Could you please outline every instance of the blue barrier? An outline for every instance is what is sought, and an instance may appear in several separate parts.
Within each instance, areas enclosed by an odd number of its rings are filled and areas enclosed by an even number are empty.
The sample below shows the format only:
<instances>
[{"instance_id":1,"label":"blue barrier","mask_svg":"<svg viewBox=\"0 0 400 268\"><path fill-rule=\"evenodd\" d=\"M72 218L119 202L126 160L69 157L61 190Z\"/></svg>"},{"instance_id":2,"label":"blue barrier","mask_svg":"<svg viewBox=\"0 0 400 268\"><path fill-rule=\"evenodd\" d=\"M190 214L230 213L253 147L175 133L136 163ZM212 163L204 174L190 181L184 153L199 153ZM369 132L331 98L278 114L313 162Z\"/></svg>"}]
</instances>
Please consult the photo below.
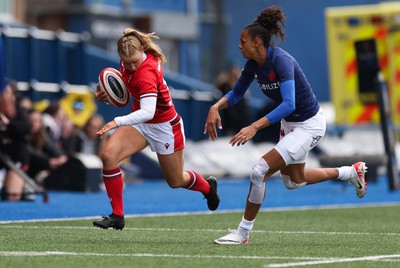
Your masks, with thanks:
<instances>
[{"instance_id":1,"label":"blue barrier","mask_svg":"<svg viewBox=\"0 0 400 268\"><path fill-rule=\"evenodd\" d=\"M6 27L1 28L1 36L4 40L7 59L8 76L23 85L24 95L28 95L34 102L45 99L58 100L67 94L69 89L73 89L74 85L85 88L90 91L94 91L99 72L106 67L119 68L119 56L95 47L88 44L88 38L83 34L47 31L28 27ZM174 72L166 71L164 77L168 84L177 110L184 120L186 136L189 139L197 141L206 138L203 134L204 124L210 106L214 101L212 93L214 89L213 85ZM130 107L117 108L96 102L97 106L97 112L103 116L107 122L117 116L130 113Z\"/></svg>"}]
</instances>

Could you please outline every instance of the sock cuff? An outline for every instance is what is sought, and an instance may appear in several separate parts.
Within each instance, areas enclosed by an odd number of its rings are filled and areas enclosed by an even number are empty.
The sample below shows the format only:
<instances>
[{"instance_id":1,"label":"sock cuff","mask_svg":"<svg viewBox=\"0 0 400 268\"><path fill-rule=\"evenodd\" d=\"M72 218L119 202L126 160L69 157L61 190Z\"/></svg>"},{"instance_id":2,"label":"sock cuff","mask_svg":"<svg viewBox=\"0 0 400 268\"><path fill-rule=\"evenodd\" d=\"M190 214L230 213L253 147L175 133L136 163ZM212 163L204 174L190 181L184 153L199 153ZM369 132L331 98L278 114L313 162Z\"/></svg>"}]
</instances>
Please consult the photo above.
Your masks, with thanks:
<instances>
[{"instance_id":1,"label":"sock cuff","mask_svg":"<svg viewBox=\"0 0 400 268\"><path fill-rule=\"evenodd\" d=\"M337 167L338 173L339 174L337 178L337 179L342 180L348 180L351 176L352 178L352 174L353 168L350 166L343 166L338 168Z\"/></svg>"},{"instance_id":2,"label":"sock cuff","mask_svg":"<svg viewBox=\"0 0 400 268\"><path fill-rule=\"evenodd\" d=\"M242 220L240 224L240 227L247 230L251 230L255 221L255 219L251 221L245 219L243 215Z\"/></svg>"},{"instance_id":3,"label":"sock cuff","mask_svg":"<svg viewBox=\"0 0 400 268\"><path fill-rule=\"evenodd\" d=\"M189 174L190 178L189 184L185 187L187 189L191 189L194 185L195 184L197 179L197 176L196 172L188 170L189 171L185 171Z\"/></svg>"},{"instance_id":4,"label":"sock cuff","mask_svg":"<svg viewBox=\"0 0 400 268\"><path fill-rule=\"evenodd\" d=\"M103 169L103 178L106 179L116 179L120 177L122 175L121 170L119 166L116 167L112 169Z\"/></svg>"}]
</instances>

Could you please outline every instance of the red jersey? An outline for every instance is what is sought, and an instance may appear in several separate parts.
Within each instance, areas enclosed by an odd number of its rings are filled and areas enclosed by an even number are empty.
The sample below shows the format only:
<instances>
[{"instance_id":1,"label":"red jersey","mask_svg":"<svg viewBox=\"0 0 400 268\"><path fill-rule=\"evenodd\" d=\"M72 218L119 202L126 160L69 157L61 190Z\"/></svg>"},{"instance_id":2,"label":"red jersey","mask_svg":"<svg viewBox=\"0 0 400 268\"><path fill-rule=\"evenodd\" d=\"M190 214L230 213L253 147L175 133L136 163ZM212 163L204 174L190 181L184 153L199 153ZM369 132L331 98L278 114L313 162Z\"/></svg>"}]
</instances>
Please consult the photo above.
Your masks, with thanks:
<instances>
[{"instance_id":1,"label":"red jersey","mask_svg":"<svg viewBox=\"0 0 400 268\"><path fill-rule=\"evenodd\" d=\"M151 54L146 54L147 57L135 72L132 72L123 65L122 60L120 63L120 71L122 74L123 80L133 98L132 111L136 111L140 109L140 99L148 97L157 97L156 110L153 119L145 122L146 123L160 123L167 122L175 118L177 113L173 104L169 89L166 82L163 77L163 70L160 62Z\"/></svg>"}]
</instances>

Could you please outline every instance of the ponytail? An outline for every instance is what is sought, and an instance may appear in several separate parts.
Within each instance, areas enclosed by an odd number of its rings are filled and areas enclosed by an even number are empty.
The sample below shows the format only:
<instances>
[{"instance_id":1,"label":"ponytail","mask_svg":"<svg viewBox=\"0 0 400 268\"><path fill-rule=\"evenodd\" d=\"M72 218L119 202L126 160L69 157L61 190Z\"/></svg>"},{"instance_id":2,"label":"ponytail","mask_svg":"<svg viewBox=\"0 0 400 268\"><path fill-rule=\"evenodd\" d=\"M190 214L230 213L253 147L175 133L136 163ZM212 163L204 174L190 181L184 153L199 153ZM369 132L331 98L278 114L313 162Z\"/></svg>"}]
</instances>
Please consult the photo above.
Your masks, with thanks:
<instances>
[{"instance_id":1,"label":"ponytail","mask_svg":"<svg viewBox=\"0 0 400 268\"><path fill-rule=\"evenodd\" d=\"M285 34L282 28L285 26L286 18L281 8L276 6L272 6L262 11L251 24L245 27L248 31L250 35L253 39L258 36L262 39L266 47L270 45L272 36L275 36L279 38L283 41L285 36Z\"/></svg>"}]
</instances>

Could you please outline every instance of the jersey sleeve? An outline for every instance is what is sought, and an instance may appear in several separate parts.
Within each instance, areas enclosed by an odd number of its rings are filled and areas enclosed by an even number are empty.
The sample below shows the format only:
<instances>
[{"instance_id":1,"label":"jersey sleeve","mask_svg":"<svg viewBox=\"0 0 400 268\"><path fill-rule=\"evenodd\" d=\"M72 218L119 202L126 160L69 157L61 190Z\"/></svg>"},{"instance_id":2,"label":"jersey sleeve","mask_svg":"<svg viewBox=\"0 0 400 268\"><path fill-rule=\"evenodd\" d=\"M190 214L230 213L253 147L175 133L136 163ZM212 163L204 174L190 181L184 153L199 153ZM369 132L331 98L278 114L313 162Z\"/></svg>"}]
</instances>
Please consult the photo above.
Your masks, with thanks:
<instances>
[{"instance_id":1,"label":"jersey sleeve","mask_svg":"<svg viewBox=\"0 0 400 268\"><path fill-rule=\"evenodd\" d=\"M282 101L277 107L268 114L267 113L266 117L270 122L272 124L276 123L290 114L295 110L295 88L293 79L288 81L282 82L280 85L281 89Z\"/></svg>"},{"instance_id":2,"label":"jersey sleeve","mask_svg":"<svg viewBox=\"0 0 400 268\"><path fill-rule=\"evenodd\" d=\"M287 116L292 113L295 109L295 82L294 78L295 68L293 61L288 56L283 55L278 57L277 57L274 63L274 70L278 80L280 84L280 93L282 98L282 102L273 110L265 117L273 124L279 121Z\"/></svg>"}]
</instances>

